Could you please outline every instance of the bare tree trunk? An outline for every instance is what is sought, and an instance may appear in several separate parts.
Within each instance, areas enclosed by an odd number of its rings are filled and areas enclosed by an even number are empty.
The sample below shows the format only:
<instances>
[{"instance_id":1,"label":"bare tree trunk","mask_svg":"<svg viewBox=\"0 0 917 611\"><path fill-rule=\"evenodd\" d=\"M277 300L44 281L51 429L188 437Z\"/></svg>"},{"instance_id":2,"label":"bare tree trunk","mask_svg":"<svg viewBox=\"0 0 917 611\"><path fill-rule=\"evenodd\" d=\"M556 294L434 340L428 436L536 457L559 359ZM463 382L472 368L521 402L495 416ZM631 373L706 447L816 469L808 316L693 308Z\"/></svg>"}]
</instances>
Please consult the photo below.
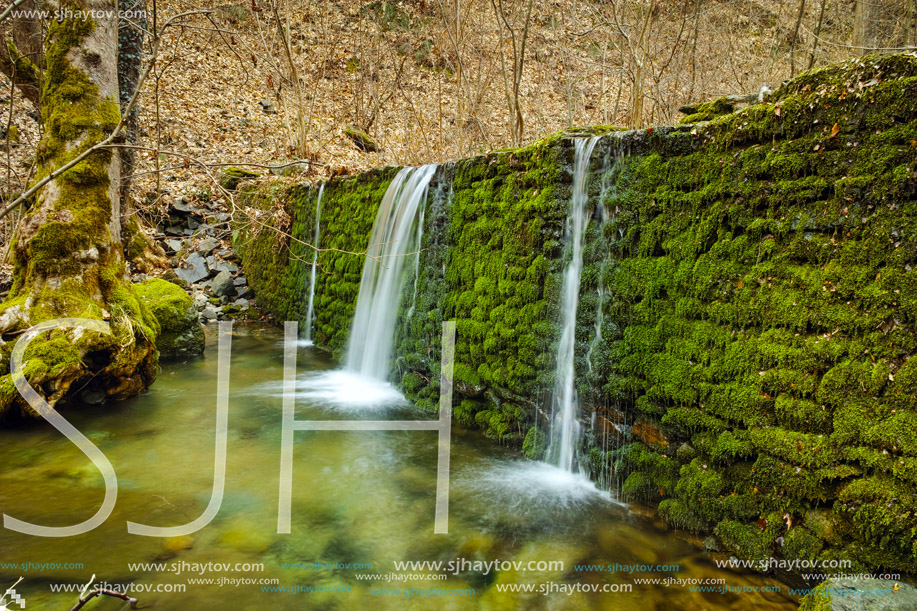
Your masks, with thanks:
<instances>
[{"instance_id":1,"label":"bare tree trunk","mask_svg":"<svg viewBox=\"0 0 917 611\"><path fill-rule=\"evenodd\" d=\"M50 406L86 386L118 399L138 393L155 378L156 352L153 344L159 325L139 300L128 282L122 249L119 188L121 164L117 149L96 149L80 162L43 185L18 230L14 250L14 283L8 299L0 306L0 335L7 350L21 331L48 319L72 317L111 321L111 336L92 332L50 331L48 336L34 339L28 350L25 374L31 385L45 395ZM42 113L45 131L37 153L39 180L106 138L119 124L118 33L117 6L113 0L63 1L62 6L75 16L51 22L45 44L46 67L43 86ZM0 393L0 417L17 404L25 415L31 412L15 391ZM0 377L0 391L10 388L10 375Z\"/></svg>"},{"instance_id":2,"label":"bare tree trunk","mask_svg":"<svg viewBox=\"0 0 917 611\"><path fill-rule=\"evenodd\" d=\"M146 0L122 0L119 6L129 16L129 20L120 22L118 42L118 62L117 66L120 108L122 113L126 110L132 96L138 85L142 63L142 48L146 24ZM132 213L130 196L132 175L134 170L135 149L126 148L121 151L121 170L120 197L121 221L124 226ZM139 141L139 110L135 105L126 120L126 142L136 145Z\"/></svg>"},{"instance_id":3,"label":"bare tree trunk","mask_svg":"<svg viewBox=\"0 0 917 611\"><path fill-rule=\"evenodd\" d=\"M812 69L816 61L816 54L823 24L827 0L822 0L820 8L818 21L814 33L812 50L811 51L808 65L808 69Z\"/></svg>"},{"instance_id":4,"label":"bare tree trunk","mask_svg":"<svg viewBox=\"0 0 917 611\"><path fill-rule=\"evenodd\" d=\"M907 7L908 11L907 28L907 46L912 47L917 46L917 0L910 0Z\"/></svg>"},{"instance_id":5,"label":"bare tree trunk","mask_svg":"<svg viewBox=\"0 0 917 611\"><path fill-rule=\"evenodd\" d=\"M875 0L857 0L855 16L854 36L854 40L853 44L859 54L864 55L873 52L879 47L878 40L880 8L880 4Z\"/></svg>"},{"instance_id":6,"label":"bare tree trunk","mask_svg":"<svg viewBox=\"0 0 917 611\"><path fill-rule=\"evenodd\" d=\"M800 0L800 3L797 18L790 46L790 60L791 68L790 75L792 79L796 72L795 65L795 59L797 42L800 29L805 10L806 0Z\"/></svg>"}]
</instances>

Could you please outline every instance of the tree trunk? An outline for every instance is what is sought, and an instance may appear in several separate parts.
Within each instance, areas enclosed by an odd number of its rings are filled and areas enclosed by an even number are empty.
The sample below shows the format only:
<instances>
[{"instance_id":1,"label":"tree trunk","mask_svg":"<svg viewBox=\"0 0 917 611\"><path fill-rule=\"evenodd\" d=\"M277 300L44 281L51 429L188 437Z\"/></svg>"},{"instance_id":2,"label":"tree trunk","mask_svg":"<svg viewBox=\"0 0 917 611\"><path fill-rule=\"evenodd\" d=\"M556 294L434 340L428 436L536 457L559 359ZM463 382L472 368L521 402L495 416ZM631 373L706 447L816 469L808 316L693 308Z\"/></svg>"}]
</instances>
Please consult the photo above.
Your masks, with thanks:
<instances>
[{"instance_id":1,"label":"tree trunk","mask_svg":"<svg viewBox=\"0 0 917 611\"><path fill-rule=\"evenodd\" d=\"M5 367L19 332L47 319L73 317L110 321L110 337L89 331L55 330L36 338L27 350L24 372L31 385L44 395L52 406L60 400L98 400L107 396L120 398L136 394L154 380L156 369L155 339L160 327L129 285L121 242L120 186L121 161L116 149L101 149L41 188L14 238L14 283L8 299L0 307L0 349ZM51 22L45 44L45 69L42 90L42 118L45 130L37 152L38 178L45 176L83 151L106 138L119 123L118 34L117 5L112 0L66 0L59 5L67 19ZM0 414L32 413L13 387L10 374L0 378ZM92 10L92 18L83 19Z\"/></svg>"},{"instance_id":2,"label":"tree trunk","mask_svg":"<svg viewBox=\"0 0 917 611\"><path fill-rule=\"evenodd\" d=\"M880 5L876 0L857 0L855 16L854 33L854 40L853 44L859 54L864 55L875 51L879 46L878 41L879 31Z\"/></svg>"}]
</instances>

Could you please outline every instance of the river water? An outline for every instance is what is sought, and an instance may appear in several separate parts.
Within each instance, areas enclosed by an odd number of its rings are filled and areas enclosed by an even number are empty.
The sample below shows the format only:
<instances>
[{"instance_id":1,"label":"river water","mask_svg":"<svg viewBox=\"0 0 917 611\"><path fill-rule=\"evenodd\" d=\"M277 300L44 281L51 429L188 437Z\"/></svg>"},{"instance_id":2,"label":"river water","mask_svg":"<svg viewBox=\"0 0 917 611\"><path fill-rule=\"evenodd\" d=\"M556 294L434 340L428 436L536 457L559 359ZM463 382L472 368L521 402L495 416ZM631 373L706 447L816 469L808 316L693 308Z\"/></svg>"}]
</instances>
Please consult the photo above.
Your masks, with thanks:
<instances>
[{"instance_id":1,"label":"river water","mask_svg":"<svg viewBox=\"0 0 917 611\"><path fill-rule=\"evenodd\" d=\"M118 474L118 502L112 515L95 531L74 537L38 538L0 528L0 593L24 576L16 589L31 610L70 609L77 601L77 592L51 592L53 588L93 583L132 588L142 605L157 609L612 609L793 609L798 605L779 581L750 572L716 568L725 556L707 554L696 541L628 508L580 477L543 464L520 461L518 452L502 447L475 431L452 426L449 534L434 534L437 449L436 431L299 431L295 433L291 534L277 535L283 364L282 333L275 328L236 325L232 348L226 492L214 522L190 536L162 539L127 534L126 521L158 526L182 525L198 517L210 501L213 474L217 365L215 329L210 329L204 358L164 364L158 381L143 396L108 406L63 413L106 454ZM97 511L105 491L101 475L77 448L47 425L0 431L0 512L33 523L58 527L84 521ZM373 409L336 405L333 392L323 395L308 390L339 366L325 352L303 345L298 354L297 419L409 419L436 418L393 400ZM124 602L102 597L88 603L84 609L121 609ZM442 568L397 568L396 563L442 562ZM718 580L704 592L693 591L688 580Z\"/></svg>"}]
</instances>

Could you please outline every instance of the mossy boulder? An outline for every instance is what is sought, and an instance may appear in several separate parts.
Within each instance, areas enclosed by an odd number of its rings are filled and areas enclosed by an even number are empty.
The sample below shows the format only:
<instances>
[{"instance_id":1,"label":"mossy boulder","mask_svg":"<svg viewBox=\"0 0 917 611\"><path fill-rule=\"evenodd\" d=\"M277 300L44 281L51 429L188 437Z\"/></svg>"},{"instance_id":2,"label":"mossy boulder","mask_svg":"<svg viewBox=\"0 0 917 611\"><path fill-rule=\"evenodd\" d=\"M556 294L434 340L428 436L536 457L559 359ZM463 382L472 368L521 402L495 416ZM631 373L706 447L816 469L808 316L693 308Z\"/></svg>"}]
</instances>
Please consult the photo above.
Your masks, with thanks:
<instances>
[{"instance_id":1,"label":"mossy boulder","mask_svg":"<svg viewBox=\"0 0 917 611\"><path fill-rule=\"evenodd\" d=\"M234 166L231 166L224 169L219 178L219 185L225 189L232 191L238 187L239 183L245 180L250 180L261 176L258 173Z\"/></svg>"},{"instance_id":2,"label":"mossy boulder","mask_svg":"<svg viewBox=\"0 0 917 611\"><path fill-rule=\"evenodd\" d=\"M380 148L376 141L364 131L354 126L348 126L344 128L344 133L359 150L366 152L378 152Z\"/></svg>"},{"instance_id":3,"label":"mossy boulder","mask_svg":"<svg viewBox=\"0 0 917 611\"><path fill-rule=\"evenodd\" d=\"M190 296L181 288L175 284L162 279L154 278L135 285L135 289L140 299L149 309L160 325L160 331L155 343L161 358L171 359L202 355L204 348L204 332L198 318L198 314Z\"/></svg>"}]
</instances>

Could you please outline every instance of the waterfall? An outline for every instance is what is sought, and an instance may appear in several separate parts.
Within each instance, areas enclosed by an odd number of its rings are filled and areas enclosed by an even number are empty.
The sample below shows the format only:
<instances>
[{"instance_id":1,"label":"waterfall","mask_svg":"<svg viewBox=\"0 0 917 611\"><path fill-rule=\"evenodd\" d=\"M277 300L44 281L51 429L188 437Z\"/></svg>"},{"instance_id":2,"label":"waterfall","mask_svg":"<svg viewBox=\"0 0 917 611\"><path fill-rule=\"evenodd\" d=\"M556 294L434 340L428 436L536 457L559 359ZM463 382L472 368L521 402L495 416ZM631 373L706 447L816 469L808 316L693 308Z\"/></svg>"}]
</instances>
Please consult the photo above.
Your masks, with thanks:
<instances>
[{"instance_id":1,"label":"waterfall","mask_svg":"<svg viewBox=\"0 0 917 611\"><path fill-rule=\"evenodd\" d=\"M413 285L412 298L411 305L406 316L409 320L413 316L416 307L417 291L419 281L420 263L420 246L422 242L422 234L424 219L424 208L422 205L419 212L419 219L417 225L417 231L416 244L417 246L415 258L415 271Z\"/></svg>"},{"instance_id":2,"label":"waterfall","mask_svg":"<svg viewBox=\"0 0 917 611\"><path fill-rule=\"evenodd\" d=\"M585 230L589 220L588 205L588 172L591 155L599 137L595 136L588 139L576 139L575 146L573 189L567 227L572 245L572 257L565 270L562 294L562 332L556 359L555 384L552 406L553 415L551 427L549 459L551 463L568 472L579 470L575 464L575 446L580 436L580 426L577 419L578 403L575 387L575 370L574 363L575 335L580 283L583 264L583 245Z\"/></svg>"},{"instance_id":3,"label":"waterfall","mask_svg":"<svg viewBox=\"0 0 917 611\"><path fill-rule=\"evenodd\" d=\"M310 343L312 339L312 325L314 313L314 300L316 277L316 273L320 235L320 224L322 199L325 183L321 183L319 190L316 205L314 233L312 245L314 249L310 280L308 301L305 325L305 340Z\"/></svg>"},{"instance_id":4,"label":"waterfall","mask_svg":"<svg viewBox=\"0 0 917 611\"><path fill-rule=\"evenodd\" d=\"M347 353L346 370L381 381L387 381L396 319L406 279L403 273L407 256L419 250L423 227L418 227L420 211L424 205L429 184L437 166L434 164L400 170L389 186L379 207L368 246Z\"/></svg>"}]
</instances>

